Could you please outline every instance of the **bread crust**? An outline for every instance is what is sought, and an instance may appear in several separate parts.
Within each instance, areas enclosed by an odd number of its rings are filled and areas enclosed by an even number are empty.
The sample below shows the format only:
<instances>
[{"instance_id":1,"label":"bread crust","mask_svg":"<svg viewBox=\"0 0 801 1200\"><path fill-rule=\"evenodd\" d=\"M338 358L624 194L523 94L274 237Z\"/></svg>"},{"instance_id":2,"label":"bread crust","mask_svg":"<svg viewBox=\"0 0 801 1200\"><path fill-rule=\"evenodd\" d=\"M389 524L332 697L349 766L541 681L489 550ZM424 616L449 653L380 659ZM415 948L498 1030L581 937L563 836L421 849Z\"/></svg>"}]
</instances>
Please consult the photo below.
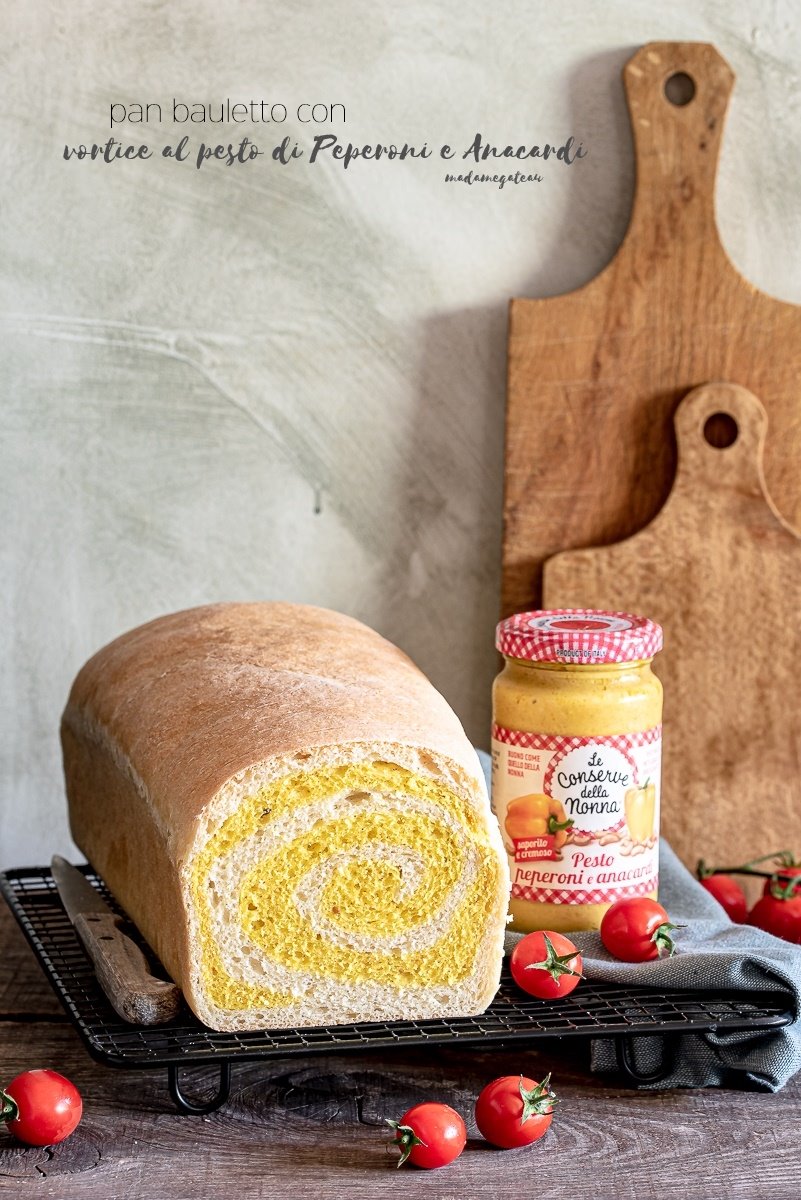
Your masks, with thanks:
<instances>
[{"instance_id":1,"label":"bread crust","mask_svg":"<svg viewBox=\"0 0 801 1200\"><path fill-rule=\"evenodd\" d=\"M398 747L395 762L412 757L417 768L442 779L489 812L486 789L474 751L449 705L405 654L361 622L329 610L283 603L214 604L161 617L121 636L94 655L76 676L63 717L61 732L72 836L206 1021L214 1023L198 982L197 957L187 902L187 863L230 806L231 781L244 773L279 774L298 764L330 759L333 747L341 761L358 761L369 746ZM499 970L505 903L501 888L490 922L497 928L487 947ZM485 979L480 990L488 1004L495 987ZM498 857L507 864L497 835ZM234 1018L226 1028L245 1027Z\"/></svg>"}]
</instances>

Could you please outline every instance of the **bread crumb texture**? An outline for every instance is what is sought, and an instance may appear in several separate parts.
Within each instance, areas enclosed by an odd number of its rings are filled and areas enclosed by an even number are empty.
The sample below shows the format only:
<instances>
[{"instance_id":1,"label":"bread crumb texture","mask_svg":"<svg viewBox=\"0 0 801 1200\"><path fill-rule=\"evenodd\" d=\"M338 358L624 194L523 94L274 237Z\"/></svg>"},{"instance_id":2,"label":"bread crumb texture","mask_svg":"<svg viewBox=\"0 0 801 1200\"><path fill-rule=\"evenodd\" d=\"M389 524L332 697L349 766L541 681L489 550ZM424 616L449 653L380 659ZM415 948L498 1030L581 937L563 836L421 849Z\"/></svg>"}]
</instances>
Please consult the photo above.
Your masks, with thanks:
<instances>
[{"instance_id":1,"label":"bread crumb texture","mask_svg":"<svg viewBox=\"0 0 801 1200\"><path fill-rule=\"evenodd\" d=\"M289 774L251 796L210 836L192 861L191 886L201 947L200 971L207 999L220 1010L284 1008L308 993L317 979L345 987L369 982L402 991L458 984L476 971L477 958L495 902L502 865L488 838L486 815L442 783L391 763L372 761Z\"/></svg>"}]
</instances>

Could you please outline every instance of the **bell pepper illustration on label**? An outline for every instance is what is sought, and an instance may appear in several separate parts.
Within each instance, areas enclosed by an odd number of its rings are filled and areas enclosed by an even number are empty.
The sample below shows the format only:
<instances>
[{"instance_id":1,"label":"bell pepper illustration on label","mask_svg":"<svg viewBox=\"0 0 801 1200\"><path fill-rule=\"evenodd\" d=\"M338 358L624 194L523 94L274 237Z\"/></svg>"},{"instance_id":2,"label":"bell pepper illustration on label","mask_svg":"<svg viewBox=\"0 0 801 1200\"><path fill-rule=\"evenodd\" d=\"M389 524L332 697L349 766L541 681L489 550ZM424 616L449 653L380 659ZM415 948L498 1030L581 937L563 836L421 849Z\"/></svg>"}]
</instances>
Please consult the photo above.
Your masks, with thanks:
<instances>
[{"instance_id":1,"label":"bell pepper illustration on label","mask_svg":"<svg viewBox=\"0 0 801 1200\"><path fill-rule=\"evenodd\" d=\"M567 831L573 827L573 820L568 818L560 801L545 794L535 793L516 797L508 803L504 820L505 842L508 853L517 861L529 861L541 859L554 859L567 840Z\"/></svg>"},{"instance_id":2,"label":"bell pepper illustration on label","mask_svg":"<svg viewBox=\"0 0 801 1200\"><path fill-rule=\"evenodd\" d=\"M633 787L627 790L624 797L625 822L633 842L641 844L646 843L653 837L656 812L656 785L649 778L642 787Z\"/></svg>"}]
</instances>

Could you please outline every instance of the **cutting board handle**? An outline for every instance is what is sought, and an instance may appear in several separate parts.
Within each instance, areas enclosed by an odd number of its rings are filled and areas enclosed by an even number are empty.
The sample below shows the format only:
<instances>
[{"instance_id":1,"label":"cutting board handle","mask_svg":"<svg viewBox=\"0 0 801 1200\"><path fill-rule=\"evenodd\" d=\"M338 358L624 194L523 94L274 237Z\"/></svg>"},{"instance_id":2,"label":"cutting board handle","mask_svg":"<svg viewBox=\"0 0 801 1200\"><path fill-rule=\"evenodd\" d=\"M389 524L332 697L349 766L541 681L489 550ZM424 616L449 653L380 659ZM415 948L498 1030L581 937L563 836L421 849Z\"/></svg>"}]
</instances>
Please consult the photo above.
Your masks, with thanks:
<instances>
[{"instance_id":1,"label":"cutting board handle","mask_svg":"<svg viewBox=\"0 0 801 1200\"><path fill-rule=\"evenodd\" d=\"M678 243L688 255L688 268L692 270L692 253L699 240L717 248L725 259L715 220L715 176L725 117L735 78L728 64L711 43L655 42L643 46L624 66L623 77L635 144L636 166L635 197L629 229L623 249L644 245L670 256Z\"/></svg>"},{"instance_id":2,"label":"cutting board handle","mask_svg":"<svg viewBox=\"0 0 801 1200\"><path fill-rule=\"evenodd\" d=\"M767 412L757 397L745 387L726 382L715 382L695 388L683 399L675 414L675 427L678 450L678 467L673 493L694 492L701 485L714 489L731 488L742 494L761 497L773 509L765 484L762 461L768 422Z\"/></svg>"}]
</instances>

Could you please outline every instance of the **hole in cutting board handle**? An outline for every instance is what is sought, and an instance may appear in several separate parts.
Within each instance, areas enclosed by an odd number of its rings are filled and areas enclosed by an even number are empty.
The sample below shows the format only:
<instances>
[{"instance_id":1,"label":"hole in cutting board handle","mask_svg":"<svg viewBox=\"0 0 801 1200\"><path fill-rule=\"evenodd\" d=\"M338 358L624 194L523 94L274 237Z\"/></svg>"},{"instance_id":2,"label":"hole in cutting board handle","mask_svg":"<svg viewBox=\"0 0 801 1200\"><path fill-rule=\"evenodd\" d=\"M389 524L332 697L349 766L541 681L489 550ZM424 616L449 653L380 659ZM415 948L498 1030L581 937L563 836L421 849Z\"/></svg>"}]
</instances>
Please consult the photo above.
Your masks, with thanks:
<instances>
[{"instance_id":1,"label":"hole in cutting board handle","mask_svg":"<svg viewBox=\"0 0 801 1200\"><path fill-rule=\"evenodd\" d=\"M705 422L703 431L706 442L715 449L724 449L730 447L737 439L739 432L737 421L729 414L721 411L710 415Z\"/></svg>"},{"instance_id":2,"label":"hole in cutting board handle","mask_svg":"<svg viewBox=\"0 0 801 1200\"><path fill-rule=\"evenodd\" d=\"M691 76L684 72L676 72L667 79L664 85L664 94L669 103L681 108L691 102L695 95L696 90L694 81Z\"/></svg>"}]
</instances>

